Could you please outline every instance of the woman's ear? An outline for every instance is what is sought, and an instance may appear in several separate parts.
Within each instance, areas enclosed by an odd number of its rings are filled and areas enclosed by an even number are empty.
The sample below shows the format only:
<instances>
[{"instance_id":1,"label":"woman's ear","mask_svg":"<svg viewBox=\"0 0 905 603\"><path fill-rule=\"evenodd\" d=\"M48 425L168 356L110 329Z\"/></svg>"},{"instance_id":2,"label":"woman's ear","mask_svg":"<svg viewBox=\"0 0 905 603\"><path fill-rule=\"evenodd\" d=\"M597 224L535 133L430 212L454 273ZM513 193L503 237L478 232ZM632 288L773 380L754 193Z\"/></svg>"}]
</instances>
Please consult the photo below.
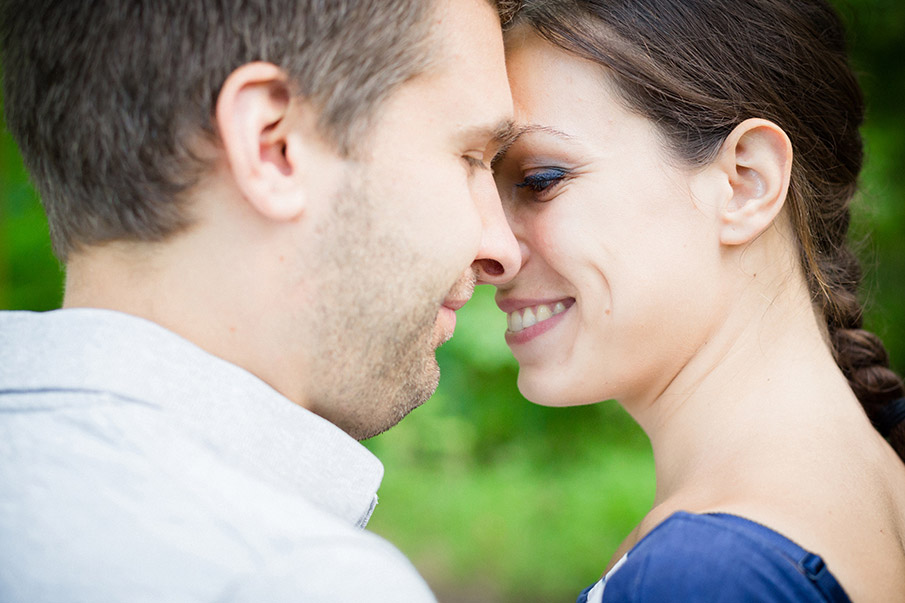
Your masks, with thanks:
<instances>
[{"instance_id":1,"label":"woman's ear","mask_svg":"<svg viewBox=\"0 0 905 603\"><path fill-rule=\"evenodd\" d=\"M254 62L243 65L231 73L223 84L216 103L215 119L227 162L237 187L251 207L268 219L279 221L291 220L301 215L305 207L304 167L301 160L306 133L301 127L295 112L304 108L293 98L287 74L272 63Z\"/></svg>"},{"instance_id":2,"label":"woman's ear","mask_svg":"<svg viewBox=\"0 0 905 603\"><path fill-rule=\"evenodd\" d=\"M763 119L748 119L737 126L726 139L714 164L728 180L730 193L720 208L719 242L724 245L742 245L754 239L768 228L781 211L787 195L790 181L793 152L790 140L784 131L774 123Z\"/></svg>"}]
</instances>

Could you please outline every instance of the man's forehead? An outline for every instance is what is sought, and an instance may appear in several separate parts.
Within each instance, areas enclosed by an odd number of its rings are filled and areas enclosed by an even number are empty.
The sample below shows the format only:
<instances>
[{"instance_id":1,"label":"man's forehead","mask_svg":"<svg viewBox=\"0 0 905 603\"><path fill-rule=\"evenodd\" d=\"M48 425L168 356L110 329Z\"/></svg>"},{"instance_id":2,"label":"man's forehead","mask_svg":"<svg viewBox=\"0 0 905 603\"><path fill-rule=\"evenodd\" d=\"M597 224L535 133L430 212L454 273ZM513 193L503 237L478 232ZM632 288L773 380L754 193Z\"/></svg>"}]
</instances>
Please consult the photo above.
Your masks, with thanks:
<instances>
[{"instance_id":1,"label":"man's forehead","mask_svg":"<svg viewBox=\"0 0 905 603\"><path fill-rule=\"evenodd\" d=\"M511 96L506 76L502 33L494 2L483 0L441 0L436 3L435 20L432 27L431 38L433 47L432 58L426 70L407 84L408 92L417 97L414 102L447 124L439 127L456 140L467 140L467 144L496 145L508 139L514 131Z\"/></svg>"},{"instance_id":2,"label":"man's forehead","mask_svg":"<svg viewBox=\"0 0 905 603\"><path fill-rule=\"evenodd\" d=\"M461 54L473 51L478 39L483 42L487 37L499 39L500 56L502 59L502 27L496 2L484 0L444 0L434 3L434 13L427 42L433 47L433 62L441 62L445 59L454 64L460 63Z\"/></svg>"}]
</instances>

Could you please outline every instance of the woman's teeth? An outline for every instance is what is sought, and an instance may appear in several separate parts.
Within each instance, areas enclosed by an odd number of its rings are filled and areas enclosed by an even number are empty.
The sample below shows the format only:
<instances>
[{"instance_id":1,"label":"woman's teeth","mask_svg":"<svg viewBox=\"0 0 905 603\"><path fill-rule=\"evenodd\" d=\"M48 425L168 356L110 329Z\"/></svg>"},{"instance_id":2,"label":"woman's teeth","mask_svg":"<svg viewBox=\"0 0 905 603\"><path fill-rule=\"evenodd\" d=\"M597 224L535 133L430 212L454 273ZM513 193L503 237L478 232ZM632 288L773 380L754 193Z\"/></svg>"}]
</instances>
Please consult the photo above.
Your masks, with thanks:
<instances>
[{"instance_id":1,"label":"woman's teeth","mask_svg":"<svg viewBox=\"0 0 905 603\"><path fill-rule=\"evenodd\" d=\"M557 302L551 306L547 304L541 304L533 307L529 307L518 310L508 314L508 330L513 333L516 333L552 317L565 311L566 307L563 302Z\"/></svg>"}]
</instances>

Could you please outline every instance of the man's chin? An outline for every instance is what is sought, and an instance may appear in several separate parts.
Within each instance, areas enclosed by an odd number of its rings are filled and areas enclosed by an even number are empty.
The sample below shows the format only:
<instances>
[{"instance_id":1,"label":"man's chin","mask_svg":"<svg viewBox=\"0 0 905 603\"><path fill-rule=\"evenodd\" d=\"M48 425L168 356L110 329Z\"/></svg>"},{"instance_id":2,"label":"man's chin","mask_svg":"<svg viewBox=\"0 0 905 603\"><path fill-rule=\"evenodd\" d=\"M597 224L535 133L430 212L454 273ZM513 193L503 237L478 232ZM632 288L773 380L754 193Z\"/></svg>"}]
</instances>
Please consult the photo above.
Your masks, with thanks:
<instances>
[{"instance_id":1,"label":"man's chin","mask_svg":"<svg viewBox=\"0 0 905 603\"><path fill-rule=\"evenodd\" d=\"M385 384L369 392L358 401L353 412L332 417L324 414L323 417L333 422L357 440L364 440L385 432L396 425L415 409L429 400L435 392L439 384L440 370L432 350L417 369L413 368L405 380L394 387ZM345 409L350 410L349 405L344 405Z\"/></svg>"}]
</instances>

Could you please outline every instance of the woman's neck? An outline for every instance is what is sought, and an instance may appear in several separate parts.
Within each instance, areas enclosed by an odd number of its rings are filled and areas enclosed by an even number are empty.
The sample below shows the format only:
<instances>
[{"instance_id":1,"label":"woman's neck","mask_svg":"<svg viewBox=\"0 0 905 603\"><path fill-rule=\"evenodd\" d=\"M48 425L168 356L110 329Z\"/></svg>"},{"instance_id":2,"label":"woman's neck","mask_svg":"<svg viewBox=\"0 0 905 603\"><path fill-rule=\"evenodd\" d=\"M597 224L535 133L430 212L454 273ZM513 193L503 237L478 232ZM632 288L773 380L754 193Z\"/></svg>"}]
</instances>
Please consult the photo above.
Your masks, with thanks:
<instances>
[{"instance_id":1,"label":"woman's neck","mask_svg":"<svg viewBox=\"0 0 905 603\"><path fill-rule=\"evenodd\" d=\"M717 326L712 337L654 401L625 405L649 436L654 453L657 477L656 505L692 493L687 506L706 507L758 485L760 471L775 472L790 455L815 444L807 437L821 422L842 425L853 420L866 420L864 413L833 358L802 279L786 274L784 282L777 274L769 281L754 282L738 290L739 300Z\"/></svg>"}]
</instances>

